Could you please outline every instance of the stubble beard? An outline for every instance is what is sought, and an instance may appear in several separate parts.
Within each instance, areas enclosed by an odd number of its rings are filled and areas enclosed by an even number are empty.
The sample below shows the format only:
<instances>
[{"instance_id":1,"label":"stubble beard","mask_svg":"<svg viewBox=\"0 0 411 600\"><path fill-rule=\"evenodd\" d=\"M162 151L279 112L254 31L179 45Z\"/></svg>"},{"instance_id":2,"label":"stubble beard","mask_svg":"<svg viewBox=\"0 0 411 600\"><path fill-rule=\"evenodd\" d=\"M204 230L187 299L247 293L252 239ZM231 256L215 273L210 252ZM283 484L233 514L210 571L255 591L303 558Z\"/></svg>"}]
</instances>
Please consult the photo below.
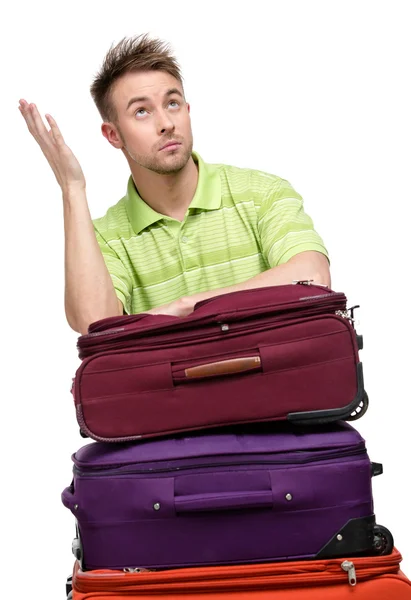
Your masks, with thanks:
<instances>
[{"instance_id":1,"label":"stubble beard","mask_svg":"<svg viewBox=\"0 0 411 600\"><path fill-rule=\"evenodd\" d=\"M161 175L167 175L176 174L184 168L191 157L193 144L191 142L187 148L182 153L181 147L175 151L170 155L163 158L160 155L158 158L153 156L140 156L132 157L138 164L151 171Z\"/></svg>"},{"instance_id":2,"label":"stubble beard","mask_svg":"<svg viewBox=\"0 0 411 600\"><path fill-rule=\"evenodd\" d=\"M180 148L172 152L172 155L161 157L161 151L156 151L156 156L150 155L140 155L132 153L127 147L123 134L119 131L120 137L124 145L124 148L131 159L137 164L151 171L161 175L170 175L179 173L186 165L191 157L193 145L193 139L182 154Z\"/></svg>"}]
</instances>

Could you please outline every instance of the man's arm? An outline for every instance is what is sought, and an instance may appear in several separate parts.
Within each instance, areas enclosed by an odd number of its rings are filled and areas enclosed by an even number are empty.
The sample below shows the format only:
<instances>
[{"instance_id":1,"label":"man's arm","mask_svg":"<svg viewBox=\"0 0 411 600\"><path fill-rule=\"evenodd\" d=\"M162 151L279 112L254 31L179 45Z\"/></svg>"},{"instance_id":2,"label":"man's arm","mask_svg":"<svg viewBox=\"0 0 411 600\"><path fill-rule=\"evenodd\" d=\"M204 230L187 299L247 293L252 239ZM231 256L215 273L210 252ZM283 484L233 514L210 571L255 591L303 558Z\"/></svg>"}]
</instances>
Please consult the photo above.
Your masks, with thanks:
<instances>
[{"instance_id":1,"label":"man's arm","mask_svg":"<svg viewBox=\"0 0 411 600\"><path fill-rule=\"evenodd\" d=\"M116 294L100 248L97 241L88 207L85 190L81 188L71 188L63 192L65 240L65 307L66 315L69 325L76 331L82 334L87 333L89 324L100 319L123 314L123 306Z\"/></svg>"},{"instance_id":2,"label":"man's arm","mask_svg":"<svg viewBox=\"0 0 411 600\"><path fill-rule=\"evenodd\" d=\"M263 287L286 284L290 284L295 280L311 280L315 283L331 287L331 282L330 273L328 260L326 256L316 251L305 251L294 256L285 263L267 270L244 282L227 287L199 293L194 295L182 298L168 304L152 309L146 312L153 314L168 314L178 316L186 316L192 312L196 303L200 301L220 295L232 292Z\"/></svg>"},{"instance_id":3,"label":"man's arm","mask_svg":"<svg viewBox=\"0 0 411 600\"><path fill-rule=\"evenodd\" d=\"M287 262L278 266L269 269L244 282L231 286L217 290L196 294L190 297L195 302L222 294L231 292L270 286L289 284L296 280L311 280L315 283L331 287L331 281L328 261L325 255L315 251L307 251L298 254L293 257Z\"/></svg>"},{"instance_id":4,"label":"man's arm","mask_svg":"<svg viewBox=\"0 0 411 600\"><path fill-rule=\"evenodd\" d=\"M256 232L263 257L271 268L246 281L224 288L199 293L189 297L182 298L168 305L155 308L148 312L157 313L163 312L183 316L192 312L196 302L225 293L255 288L285 284L291 284L293 280L312 280L317 283L327 286L331 285L327 251L321 238L314 229L313 221L304 211L302 198L285 179L274 178L271 182L262 202L258 215Z\"/></svg>"},{"instance_id":5,"label":"man's arm","mask_svg":"<svg viewBox=\"0 0 411 600\"><path fill-rule=\"evenodd\" d=\"M123 314L123 307L115 292L112 281L97 241L86 198L86 183L81 167L74 155L65 143L57 124L50 115L45 115L51 130L47 130L35 105L21 99L19 108L27 124L29 130L37 142L50 165L61 188L63 197L65 240L65 307L68 323L74 330L82 334L87 333L88 325L92 322L107 317Z\"/></svg>"}]
</instances>

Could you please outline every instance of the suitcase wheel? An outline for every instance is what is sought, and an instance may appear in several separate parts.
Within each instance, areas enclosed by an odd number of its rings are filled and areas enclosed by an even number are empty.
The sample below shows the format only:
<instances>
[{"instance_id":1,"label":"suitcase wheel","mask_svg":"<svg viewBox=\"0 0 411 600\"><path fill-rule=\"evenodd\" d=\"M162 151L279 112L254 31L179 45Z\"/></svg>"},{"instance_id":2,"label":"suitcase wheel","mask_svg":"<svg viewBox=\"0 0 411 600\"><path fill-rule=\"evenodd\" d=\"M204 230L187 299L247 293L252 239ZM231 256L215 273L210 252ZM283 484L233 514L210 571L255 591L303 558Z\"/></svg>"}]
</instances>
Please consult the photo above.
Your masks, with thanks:
<instances>
[{"instance_id":1,"label":"suitcase wheel","mask_svg":"<svg viewBox=\"0 0 411 600\"><path fill-rule=\"evenodd\" d=\"M361 401L360 402L354 410L347 419L347 421L353 421L358 419L364 415L368 408L369 404L368 394L364 391L364 394Z\"/></svg>"},{"instance_id":2,"label":"suitcase wheel","mask_svg":"<svg viewBox=\"0 0 411 600\"><path fill-rule=\"evenodd\" d=\"M376 524L373 529L374 538L373 541L373 548L375 552L379 555L386 555L391 553L394 545L392 533L388 529L383 526Z\"/></svg>"}]
</instances>

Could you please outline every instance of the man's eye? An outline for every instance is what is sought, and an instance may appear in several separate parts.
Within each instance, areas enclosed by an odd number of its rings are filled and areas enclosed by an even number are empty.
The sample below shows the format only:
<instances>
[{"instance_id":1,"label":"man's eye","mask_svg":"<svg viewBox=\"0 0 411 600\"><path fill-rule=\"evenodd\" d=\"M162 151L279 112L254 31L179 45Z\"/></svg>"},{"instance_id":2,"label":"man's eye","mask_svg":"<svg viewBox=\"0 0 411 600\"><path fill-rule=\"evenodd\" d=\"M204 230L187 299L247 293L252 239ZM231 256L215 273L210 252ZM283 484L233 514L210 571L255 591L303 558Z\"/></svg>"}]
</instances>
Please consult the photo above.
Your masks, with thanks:
<instances>
[{"instance_id":1,"label":"man's eye","mask_svg":"<svg viewBox=\"0 0 411 600\"><path fill-rule=\"evenodd\" d=\"M178 107L179 105L179 103L177 101L173 100L169 102L169 106L172 106L174 109L174 107Z\"/></svg>"},{"instance_id":2,"label":"man's eye","mask_svg":"<svg viewBox=\"0 0 411 600\"><path fill-rule=\"evenodd\" d=\"M135 114L137 115L135 116L145 116L143 115L147 112L146 109L140 108L142 109L138 109Z\"/></svg>"}]
</instances>

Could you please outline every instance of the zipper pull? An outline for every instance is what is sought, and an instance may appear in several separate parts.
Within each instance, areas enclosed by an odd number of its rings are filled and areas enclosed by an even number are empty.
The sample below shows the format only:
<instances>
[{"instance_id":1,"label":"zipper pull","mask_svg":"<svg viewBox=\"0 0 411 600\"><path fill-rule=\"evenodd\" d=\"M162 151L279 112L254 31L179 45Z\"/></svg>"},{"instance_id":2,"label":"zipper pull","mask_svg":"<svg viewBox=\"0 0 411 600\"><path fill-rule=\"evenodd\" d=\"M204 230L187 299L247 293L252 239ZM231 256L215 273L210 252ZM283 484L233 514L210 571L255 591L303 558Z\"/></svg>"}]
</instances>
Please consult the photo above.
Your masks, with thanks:
<instances>
[{"instance_id":1,"label":"zipper pull","mask_svg":"<svg viewBox=\"0 0 411 600\"><path fill-rule=\"evenodd\" d=\"M292 280L292 284L297 285L310 285L312 284L314 280L310 279L312 280Z\"/></svg>"},{"instance_id":2,"label":"zipper pull","mask_svg":"<svg viewBox=\"0 0 411 600\"><path fill-rule=\"evenodd\" d=\"M345 571L348 572L348 579L349 583L351 586L355 586L357 581L356 578L356 573L354 564L350 561L345 561L341 564L341 568Z\"/></svg>"},{"instance_id":3,"label":"zipper pull","mask_svg":"<svg viewBox=\"0 0 411 600\"><path fill-rule=\"evenodd\" d=\"M336 315L341 317L350 321L352 321L352 319L348 310L338 310L334 312Z\"/></svg>"},{"instance_id":4,"label":"zipper pull","mask_svg":"<svg viewBox=\"0 0 411 600\"><path fill-rule=\"evenodd\" d=\"M354 310L360 306L356 305L345 310L339 310L335 311L336 315L345 319L348 320L353 328L356 335L356 339L358 348L358 350L363 350L363 336L358 334L356 330L360 323L360 321L354 319Z\"/></svg>"},{"instance_id":5,"label":"zipper pull","mask_svg":"<svg viewBox=\"0 0 411 600\"><path fill-rule=\"evenodd\" d=\"M313 279L309 279L311 280L292 280L292 284L297 285L313 285L329 289L329 288L327 285L318 283L315 283Z\"/></svg>"}]
</instances>

